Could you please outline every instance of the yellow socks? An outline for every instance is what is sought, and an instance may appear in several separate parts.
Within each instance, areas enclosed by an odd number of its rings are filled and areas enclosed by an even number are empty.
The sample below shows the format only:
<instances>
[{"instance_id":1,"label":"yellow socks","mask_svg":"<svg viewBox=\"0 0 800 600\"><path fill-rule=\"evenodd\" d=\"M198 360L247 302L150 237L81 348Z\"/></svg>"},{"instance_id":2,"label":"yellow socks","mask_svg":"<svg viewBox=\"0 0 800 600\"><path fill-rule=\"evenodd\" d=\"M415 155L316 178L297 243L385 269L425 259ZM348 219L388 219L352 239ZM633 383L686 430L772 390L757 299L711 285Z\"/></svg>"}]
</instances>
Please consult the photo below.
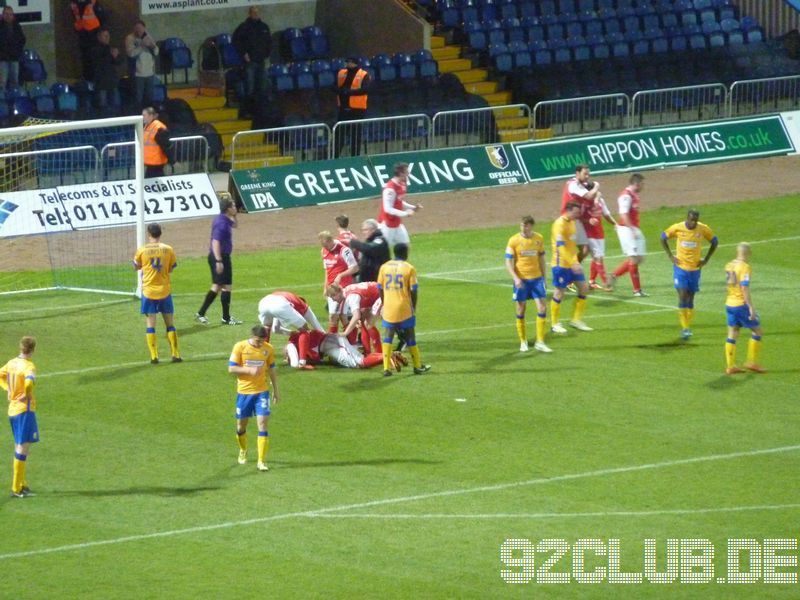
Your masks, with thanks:
<instances>
[{"instance_id":1,"label":"yellow socks","mask_svg":"<svg viewBox=\"0 0 800 600\"><path fill-rule=\"evenodd\" d=\"M241 432L237 431L237 440L239 447L241 451L247 451L247 438L246 431Z\"/></svg>"},{"instance_id":2,"label":"yellow socks","mask_svg":"<svg viewBox=\"0 0 800 600\"><path fill-rule=\"evenodd\" d=\"M150 354L151 360L158 360L158 352L156 336L155 332L155 328L147 327L146 332L146 336L147 344Z\"/></svg>"},{"instance_id":3,"label":"yellow socks","mask_svg":"<svg viewBox=\"0 0 800 600\"><path fill-rule=\"evenodd\" d=\"M546 313L538 313L536 320L536 341L542 343L545 341L546 329Z\"/></svg>"},{"instance_id":4,"label":"yellow socks","mask_svg":"<svg viewBox=\"0 0 800 600\"><path fill-rule=\"evenodd\" d=\"M422 367L421 357L417 345L408 345L408 350L412 358L413 367L418 369Z\"/></svg>"},{"instance_id":5,"label":"yellow socks","mask_svg":"<svg viewBox=\"0 0 800 600\"><path fill-rule=\"evenodd\" d=\"M15 452L13 463L12 493L20 493L26 482L25 474L26 460L27 456Z\"/></svg>"},{"instance_id":6,"label":"yellow socks","mask_svg":"<svg viewBox=\"0 0 800 600\"><path fill-rule=\"evenodd\" d=\"M575 321L582 321L583 316L585 311L586 302L586 298L579 295L576 300L572 320Z\"/></svg>"},{"instance_id":7,"label":"yellow socks","mask_svg":"<svg viewBox=\"0 0 800 600\"><path fill-rule=\"evenodd\" d=\"M390 357L391 359L392 346L391 342L388 343L384 341L382 344L382 348L383 362L384 371L388 371L392 370Z\"/></svg>"},{"instance_id":8,"label":"yellow socks","mask_svg":"<svg viewBox=\"0 0 800 600\"><path fill-rule=\"evenodd\" d=\"M753 335L748 343L747 362L748 365L757 365L759 360L760 353L762 345L761 337L759 336Z\"/></svg>"},{"instance_id":9,"label":"yellow socks","mask_svg":"<svg viewBox=\"0 0 800 600\"><path fill-rule=\"evenodd\" d=\"M725 345L725 349L726 367L729 368L735 366L736 348L736 340L727 337Z\"/></svg>"},{"instance_id":10,"label":"yellow socks","mask_svg":"<svg viewBox=\"0 0 800 600\"><path fill-rule=\"evenodd\" d=\"M516 315L516 328L518 336L520 342L527 342L526 324L524 315Z\"/></svg>"},{"instance_id":11,"label":"yellow socks","mask_svg":"<svg viewBox=\"0 0 800 600\"><path fill-rule=\"evenodd\" d=\"M262 463L266 462L266 458L269 448L269 435L267 431L261 432L261 430L258 434L257 442L258 450L258 462Z\"/></svg>"},{"instance_id":12,"label":"yellow socks","mask_svg":"<svg viewBox=\"0 0 800 600\"><path fill-rule=\"evenodd\" d=\"M560 322L560 316L561 302L554 299L551 299L551 323L556 324Z\"/></svg>"},{"instance_id":13,"label":"yellow socks","mask_svg":"<svg viewBox=\"0 0 800 600\"><path fill-rule=\"evenodd\" d=\"M177 334L176 330L174 326L167 327L167 338L170 346L171 352L172 357L180 357L178 346L178 341Z\"/></svg>"}]
</instances>

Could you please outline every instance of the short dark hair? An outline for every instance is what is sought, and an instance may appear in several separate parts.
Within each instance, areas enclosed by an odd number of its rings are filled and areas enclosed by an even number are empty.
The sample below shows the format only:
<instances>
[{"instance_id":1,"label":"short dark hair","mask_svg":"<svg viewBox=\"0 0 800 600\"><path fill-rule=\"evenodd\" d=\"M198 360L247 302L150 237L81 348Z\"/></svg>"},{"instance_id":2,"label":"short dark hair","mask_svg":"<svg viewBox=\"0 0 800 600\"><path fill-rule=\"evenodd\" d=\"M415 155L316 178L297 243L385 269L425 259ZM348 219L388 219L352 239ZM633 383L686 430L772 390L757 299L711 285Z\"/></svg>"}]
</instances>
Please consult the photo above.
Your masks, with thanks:
<instances>
[{"instance_id":1,"label":"short dark hair","mask_svg":"<svg viewBox=\"0 0 800 600\"><path fill-rule=\"evenodd\" d=\"M403 162L399 162L394 165L394 175L399 175L401 171L406 170L408 170L409 164Z\"/></svg>"},{"instance_id":2,"label":"short dark hair","mask_svg":"<svg viewBox=\"0 0 800 600\"><path fill-rule=\"evenodd\" d=\"M236 205L233 199L229 197L224 198L220 199L220 213L225 213L230 207Z\"/></svg>"},{"instance_id":3,"label":"short dark hair","mask_svg":"<svg viewBox=\"0 0 800 600\"><path fill-rule=\"evenodd\" d=\"M534 225L535 223L535 219L531 215L527 215L523 217L522 216L521 223L528 225Z\"/></svg>"},{"instance_id":4,"label":"short dark hair","mask_svg":"<svg viewBox=\"0 0 800 600\"><path fill-rule=\"evenodd\" d=\"M589 165L581 163L581 164L576 165L575 170L576 174L577 173L585 169L589 169L590 168Z\"/></svg>"},{"instance_id":5,"label":"short dark hair","mask_svg":"<svg viewBox=\"0 0 800 600\"><path fill-rule=\"evenodd\" d=\"M161 237L162 233L161 226L157 223L152 223L147 225L147 231L150 236L157 239Z\"/></svg>"},{"instance_id":6,"label":"short dark hair","mask_svg":"<svg viewBox=\"0 0 800 600\"><path fill-rule=\"evenodd\" d=\"M630 184L637 184L641 183L645 179L643 175L639 173L633 173L630 178L629 181Z\"/></svg>"},{"instance_id":7,"label":"short dark hair","mask_svg":"<svg viewBox=\"0 0 800 600\"><path fill-rule=\"evenodd\" d=\"M571 201L566 204L565 208L566 210L570 210L576 208L580 208L581 206L580 202Z\"/></svg>"},{"instance_id":8,"label":"short dark hair","mask_svg":"<svg viewBox=\"0 0 800 600\"><path fill-rule=\"evenodd\" d=\"M689 209L687 213L687 218L692 216L697 219L699 219L700 213L697 209Z\"/></svg>"},{"instance_id":9,"label":"short dark hair","mask_svg":"<svg viewBox=\"0 0 800 600\"><path fill-rule=\"evenodd\" d=\"M146 25L144 21L140 19L134 22L134 26L141 24L144 27L146 27Z\"/></svg>"},{"instance_id":10,"label":"short dark hair","mask_svg":"<svg viewBox=\"0 0 800 600\"><path fill-rule=\"evenodd\" d=\"M256 325L251 328L251 336L266 339L268 336L268 330L265 326L261 325Z\"/></svg>"},{"instance_id":11,"label":"short dark hair","mask_svg":"<svg viewBox=\"0 0 800 600\"><path fill-rule=\"evenodd\" d=\"M336 217L335 216L335 220L338 226L342 228L347 228L349 225L349 217L343 214Z\"/></svg>"},{"instance_id":12,"label":"short dark hair","mask_svg":"<svg viewBox=\"0 0 800 600\"><path fill-rule=\"evenodd\" d=\"M398 243L393 247L394 255L395 259L404 260L408 259L409 247L407 244L402 243Z\"/></svg>"}]
</instances>

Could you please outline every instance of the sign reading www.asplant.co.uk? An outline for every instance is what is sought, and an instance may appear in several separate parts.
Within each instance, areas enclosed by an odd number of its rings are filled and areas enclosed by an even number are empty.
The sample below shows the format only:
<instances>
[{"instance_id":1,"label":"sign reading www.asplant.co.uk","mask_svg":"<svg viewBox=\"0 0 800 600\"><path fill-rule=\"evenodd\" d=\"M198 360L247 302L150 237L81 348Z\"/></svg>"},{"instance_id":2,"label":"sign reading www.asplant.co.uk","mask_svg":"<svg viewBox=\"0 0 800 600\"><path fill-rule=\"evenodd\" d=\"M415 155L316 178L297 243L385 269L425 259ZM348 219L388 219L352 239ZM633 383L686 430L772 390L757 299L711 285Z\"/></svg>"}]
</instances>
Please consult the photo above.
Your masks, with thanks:
<instances>
[{"instance_id":1,"label":"sign reading www.asplant.co.uk","mask_svg":"<svg viewBox=\"0 0 800 600\"><path fill-rule=\"evenodd\" d=\"M639 170L671 166L698 164L727 160L791 154L796 151L780 114L730 121L675 126L569 139L515 144L514 148L529 182L564 178L573 174L576 164L587 164L595 174L623 171L635 169Z\"/></svg>"},{"instance_id":2,"label":"sign reading www.asplant.co.uk","mask_svg":"<svg viewBox=\"0 0 800 600\"><path fill-rule=\"evenodd\" d=\"M227 8L235 8L251 6L265 6L296 1L297 0L140 0L141 14L153 14L175 12L179 12L187 10L201 10Z\"/></svg>"}]
</instances>

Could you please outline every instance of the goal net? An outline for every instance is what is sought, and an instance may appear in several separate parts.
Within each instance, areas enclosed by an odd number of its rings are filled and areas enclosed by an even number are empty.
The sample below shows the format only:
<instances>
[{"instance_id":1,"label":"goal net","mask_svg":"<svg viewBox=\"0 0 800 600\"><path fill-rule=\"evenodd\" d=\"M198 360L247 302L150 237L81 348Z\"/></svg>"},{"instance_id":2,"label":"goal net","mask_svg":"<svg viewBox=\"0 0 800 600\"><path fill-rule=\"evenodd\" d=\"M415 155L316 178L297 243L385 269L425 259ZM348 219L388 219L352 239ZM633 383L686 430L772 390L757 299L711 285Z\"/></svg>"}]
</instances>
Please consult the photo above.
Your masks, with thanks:
<instances>
[{"instance_id":1,"label":"goal net","mask_svg":"<svg viewBox=\"0 0 800 600\"><path fill-rule=\"evenodd\" d=\"M134 294L137 288L137 278L130 264L136 247L144 241L144 225L142 116L88 121L62 122L26 121L22 126L0 130L0 294L51 289L67 289Z\"/></svg>"}]
</instances>

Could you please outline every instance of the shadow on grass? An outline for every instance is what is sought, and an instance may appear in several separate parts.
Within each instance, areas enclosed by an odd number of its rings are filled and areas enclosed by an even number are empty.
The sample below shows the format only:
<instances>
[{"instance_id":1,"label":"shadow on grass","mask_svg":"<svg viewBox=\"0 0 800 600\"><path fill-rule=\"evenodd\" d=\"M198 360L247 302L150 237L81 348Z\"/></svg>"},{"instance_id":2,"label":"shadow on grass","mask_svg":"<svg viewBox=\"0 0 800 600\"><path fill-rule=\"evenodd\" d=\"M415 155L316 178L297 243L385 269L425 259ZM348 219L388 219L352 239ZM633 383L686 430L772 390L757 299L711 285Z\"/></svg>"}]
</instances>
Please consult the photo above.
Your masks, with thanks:
<instances>
[{"instance_id":1,"label":"shadow on grass","mask_svg":"<svg viewBox=\"0 0 800 600\"><path fill-rule=\"evenodd\" d=\"M283 469L317 468L340 467L365 466L387 466L401 464L428 465L437 465L443 462L424 459L379 458L376 459L371 459L343 461L270 461L269 465L274 465Z\"/></svg>"},{"instance_id":2,"label":"shadow on grass","mask_svg":"<svg viewBox=\"0 0 800 600\"><path fill-rule=\"evenodd\" d=\"M101 497L134 496L140 495L145 496L178 497L186 497L209 491L216 491L222 489L222 486L203 485L191 487L145 486L124 488L107 490L54 490L43 493L43 495L65 497Z\"/></svg>"}]
</instances>

